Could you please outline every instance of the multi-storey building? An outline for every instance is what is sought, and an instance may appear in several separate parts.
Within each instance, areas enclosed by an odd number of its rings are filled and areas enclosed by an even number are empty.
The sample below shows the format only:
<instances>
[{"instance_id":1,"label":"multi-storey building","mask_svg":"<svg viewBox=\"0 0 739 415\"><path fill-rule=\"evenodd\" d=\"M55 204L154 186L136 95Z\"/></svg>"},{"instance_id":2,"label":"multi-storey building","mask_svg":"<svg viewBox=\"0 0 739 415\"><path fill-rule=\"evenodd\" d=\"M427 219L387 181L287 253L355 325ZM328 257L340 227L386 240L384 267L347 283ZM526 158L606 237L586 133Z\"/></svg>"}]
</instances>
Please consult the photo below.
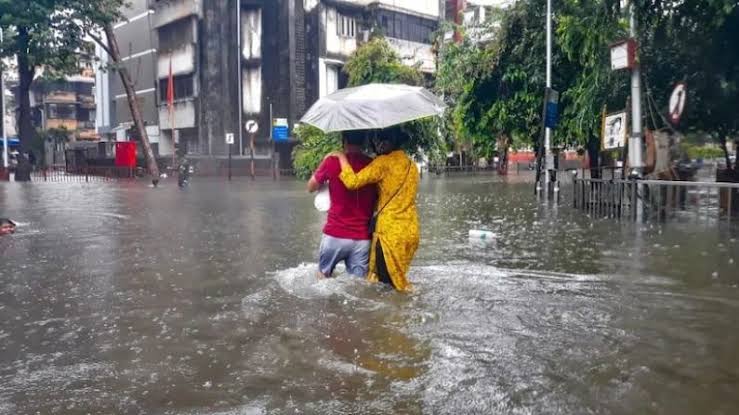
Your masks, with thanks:
<instances>
[{"instance_id":1,"label":"multi-storey building","mask_svg":"<svg viewBox=\"0 0 739 415\"><path fill-rule=\"evenodd\" d=\"M114 31L122 57L122 64L128 71L132 78L150 142L156 155L165 156L173 154L174 147L170 137L160 133L157 90L157 63L158 55L156 34L153 28L153 11L149 7L148 0L130 0L122 11L124 19L114 25ZM96 124L99 133L103 136L115 141L138 141L126 94L118 72L111 70L101 70L96 73L96 94L98 105ZM108 55L99 46L95 51L103 66L110 64Z\"/></svg>"},{"instance_id":2,"label":"multi-storey building","mask_svg":"<svg viewBox=\"0 0 739 415\"><path fill-rule=\"evenodd\" d=\"M443 15L444 0L139 0L133 2L135 10L128 10L129 20L118 25L116 31L122 51L137 51L128 55L132 74L139 73L138 93L143 98L147 120L163 133L158 139L159 145L177 140L182 151L194 156L224 158L230 149L225 142L225 134L235 134L235 143L231 150L237 159L250 157L250 134L245 128L246 121L256 121L259 127L254 136L254 158L265 167L277 154L282 168L290 168L290 154L295 141L292 135L296 123L315 100L345 85L347 80L341 69L346 61L371 31L382 32L407 64L419 65L422 71L431 75L435 69L435 58L432 51L432 37ZM275 119L286 120L290 130L287 141L272 140L271 127ZM111 125L124 125L125 110L113 99ZM170 72L174 83L174 106L170 108L167 101ZM110 96L126 98L122 91L114 92L113 78L109 78ZM153 78L150 82L142 72L149 71Z\"/></svg>"},{"instance_id":3,"label":"multi-storey building","mask_svg":"<svg viewBox=\"0 0 739 415\"><path fill-rule=\"evenodd\" d=\"M32 112L32 120L35 127L43 131L55 129L68 131L69 139L73 141L97 141L99 137L95 129L96 104L94 94L94 77L85 74L66 77L62 80L51 80L37 79L32 84L30 97Z\"/></svg>"}]
</instances>

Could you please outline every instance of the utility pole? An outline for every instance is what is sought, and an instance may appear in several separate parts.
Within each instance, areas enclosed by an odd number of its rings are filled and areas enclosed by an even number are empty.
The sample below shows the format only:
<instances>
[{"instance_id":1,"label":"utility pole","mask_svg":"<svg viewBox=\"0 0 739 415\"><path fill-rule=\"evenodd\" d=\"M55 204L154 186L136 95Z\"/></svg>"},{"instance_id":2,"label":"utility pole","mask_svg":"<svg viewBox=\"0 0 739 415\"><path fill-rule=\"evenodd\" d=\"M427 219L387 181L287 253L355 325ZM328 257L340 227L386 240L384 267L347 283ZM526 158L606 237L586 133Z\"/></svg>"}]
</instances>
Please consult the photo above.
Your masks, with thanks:
<instances>
[{"instance_id":1,"label":"utility pole","mask_svg":"<svg viewBox=\"0 0 739 415\"><path fill-rule=\"evenodd\" d=\"M0 128L2 132L3 148L3 163L4 173L7 174L7 170L9 166L8 149L8 141L5 123L5 114L6 110L5 105L5 95L4 72L2 68L2 64L0 62ZM3 35L2 28L0 28L0 42L4 41L3 40Z\"/></svg>"},{"instance_id":2,"label":"utility pole","mask_svg":"<svg viewBox=\"0 0 739 415\"><path fill-rule=\"evenodd\" d=\"M643 169L644 165L643 148L642 123L641 100L640 64L637 58L631 72L631 96L632 114L631 118L632 124L632 132L629 141L629 165L632 167L631 176L638 179L643 178ZM637 37L637 31L634 2L630 1L630 36L635 42Z\"/></svg>"},{"instance_id":3,"label":"utility pole","mask_svg":"<svg viewBox=\"0 0 739 415\"><path fill-rule=\"evenodd\" d=\"M238 135L239 143L239 156L243 156L243 131L244 127L243 118L243 79L242 66L243 52L242 37L241 0L237 0L237 36L238 52L237 56L238 60L238 106L238 117L239 131Z\"/></svg>"},{"instance_id":4,"label":"utility pole","mask_svg":"<svg viewBox=\"0 0 739 415\"><path fill-rule=\"evenodd\" d=\"M547 90L550 90L552 86L552 0L547 0L546 43L546 86ZM545 125L544 150L544 190L546 193L548 199L551 192L551 172L552 166L551 141L552 129Z\"/></svg>"},{"instance_id":5,"label":"utility pole","mask_svg":"<svg viewBox=\"0 0 739 415\"><path fill-rule=\"evenodd\" d=\"M641 100L640 65L638 57L635 57L635 61L632 68L631 77L632 132L629 141L628 151L629 155L628 160L632 170L630 174L632 178L639 180L643 178L644 158L643 147ZM635 15L635 6L633 0L629 2L630 8L630 36L633 42L637 44L637 27ZM637 200L633 201L636 207L636 219L640 224L643 219L643 209L641 196L643 193L643 186L637 185Z\"/></svg>"}]
</instances>

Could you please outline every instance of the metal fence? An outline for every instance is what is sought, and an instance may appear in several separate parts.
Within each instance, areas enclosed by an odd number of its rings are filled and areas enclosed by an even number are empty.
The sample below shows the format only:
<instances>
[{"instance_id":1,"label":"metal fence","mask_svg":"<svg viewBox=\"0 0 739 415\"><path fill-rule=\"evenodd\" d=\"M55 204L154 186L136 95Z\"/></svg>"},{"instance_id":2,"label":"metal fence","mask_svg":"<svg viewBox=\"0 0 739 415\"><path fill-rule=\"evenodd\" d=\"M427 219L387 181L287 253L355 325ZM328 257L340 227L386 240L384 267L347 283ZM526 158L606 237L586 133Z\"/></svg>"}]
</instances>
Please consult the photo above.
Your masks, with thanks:
<instances>
[{"instance_id":1,"label":"metal fence","mask_svg":"<svg viewBox=\"0 0 739 415\"><path fill-rule=\"evenodd\" d=\"M117 180L126 180L135 179L139 173L137 169L125 167L111 167L87 166L79 167L57 166L52 166L38 169L33 171L30 178L34 182L70 182L74 183L97 182Z\"/></svg>"},{"instance_id":2,"label":"metal fence","mask_svg":"<svg viewBox=\"0 0 739 415\"><path fill-rule=\"evenodd\" d=\"M640 180L627 180L585 179L579 178L574 180L573 206L595 217L652 221L664 221L673 219L692 220L709 220L714 219L730 221L739 219L739 184L735 183Z\"/></svg>"}]
</instances>

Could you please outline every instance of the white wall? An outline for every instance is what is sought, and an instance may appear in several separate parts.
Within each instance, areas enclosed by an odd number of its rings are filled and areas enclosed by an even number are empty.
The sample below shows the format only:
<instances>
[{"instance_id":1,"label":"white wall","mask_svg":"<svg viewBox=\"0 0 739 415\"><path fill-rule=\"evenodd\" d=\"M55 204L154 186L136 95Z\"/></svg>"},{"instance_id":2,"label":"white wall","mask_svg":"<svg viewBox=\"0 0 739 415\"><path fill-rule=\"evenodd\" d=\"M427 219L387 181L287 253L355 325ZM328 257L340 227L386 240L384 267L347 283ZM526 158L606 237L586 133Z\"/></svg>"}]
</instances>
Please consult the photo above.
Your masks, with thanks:
<instances>
[{"instance_id":1,"label":"white wall","mask_svg":"<svg viewBox=\"0 0 739 415\"><path fill-rule=\"evenodd\" d=\"M262 92L262 71L260 66L256 68L243 68L242 88L243 96L243 112L246 114L257 114L261 112Z\"/></svg>"},{"instance_id":2,"label":"white wall","mask_svg":"<svg viewBox=\"0 0 739 415\"><path fill-rule=\"evenodd\" d=\"M103 70L103 67L108 64L109 59L108 55L100 46L96 45L95 53L96 57L100 59L100 64L95 73L95 89L96 117L95 124L97 133L100 133L101 127L110 127L110 118L111 112L110 108L111 102L109 78L109 71Z\"/></svg>"},{"instance_id":3,"label":"white wall","mask_svg":"<svg viewBox=\"0 0 739 415\"><path fill-rule=\"evenodd\" d=\"M355 24L355 36L353 37L342 36L338 35L338 27L340 15L335 8L327 7L323 11L322 19L326 32L326 47L327 53L342 55L348 57L357 49L357 37L359 34L359 27Z\"/></svg>"},{"instance_id":4,"label":"white wall","mask_svg":"<svg viewBox=\"0 0 739 415\"><path fill-rule=\"evenodd\" d=\"M420 71L427 73L434 73L436 70L436 62L431 45L392 38L387 38L387 40L390 45L400 56L404 64L410 66L420 63Z\"/></svg>"},{"instance_id":5,"label":"white wall","mask_svg":"<svg viewBox=\"0 0 739 415\"><path fill-rule=\"evenodd\" d=\"M153 18L153 26L157 28L191 15L196 15L202 18L202 1L214 1L212 0L172 0L164 2L156 2L155 11Z\"/></svg>"},{"instance_id":6,"label":"white wall","mask_svg":"<svg viewBox=\"0 0 739 415\"><path fill-rule=\"evenodd\" d=\"M174 125L176 129L185 128L195 128L195 118L196 120L195 106L193 101L186 101L182 102L175 102L174 107ZM167 106L159 106L159 117L160 125L163 130L167 130L171 129L171 123L169 115L169 111Z\"/></svg>"},{"instance_id":7,"label":"white wall","mask_svg":"<svg viewBox=\"0 0 739 415\"><path fill-rule=\"evenodd\" d=\"M440 15L439 0L343 0L346 2L362 5L379 4L387 8L402 11L409 11L433 17L439 17Z\"/></svg>"},{"instance_id":8,"label":"white wall","mask_svg":"<svg viewBox=\"0 0 739 415\"><path fill-rule=\"evenodd\" d=\"M172 69L173 75L189 74L195 72L195 50L193 44L187 44L182 47L174 51L170 54L158 54L158 60L157 71L158 79L168 78L169 72L170 58L172 63Z\"/></svg>"},{"instance_id":9,"label":"white wall","mask_svg":"<svg viewBox=\"0 0 739 415\"><path fill-rule=\"evenodd\" d=\"M339 84L339 74L341 70L341 65L335 62L328 61L322 58L319 61L319 99L338 90Z\"/></svg>"},{"instance_id":10,"label":"white wall","mask_svg":"<svg viewBox=\"0 0 739 415\"><path fill-rule=\"evenodd\" d=\"M257 9L253 10L246 10L242 12L241 21L242 21L241 36L243 57L247 59L260 59L262 55L261 47L262 43L262 13L261 9Z\"/></svg>"},{"instance_id":11,"label":"white wall","mask_svg":"<svg viewBox=\"0 0 739 415\"><path fill-rule=\"evenodd\" d=\"M408 10L418 13L436 17L440 16L439 1L437 0L379 0L378 3L385 6L392 8Z\"/></svg>"}]
</instances>

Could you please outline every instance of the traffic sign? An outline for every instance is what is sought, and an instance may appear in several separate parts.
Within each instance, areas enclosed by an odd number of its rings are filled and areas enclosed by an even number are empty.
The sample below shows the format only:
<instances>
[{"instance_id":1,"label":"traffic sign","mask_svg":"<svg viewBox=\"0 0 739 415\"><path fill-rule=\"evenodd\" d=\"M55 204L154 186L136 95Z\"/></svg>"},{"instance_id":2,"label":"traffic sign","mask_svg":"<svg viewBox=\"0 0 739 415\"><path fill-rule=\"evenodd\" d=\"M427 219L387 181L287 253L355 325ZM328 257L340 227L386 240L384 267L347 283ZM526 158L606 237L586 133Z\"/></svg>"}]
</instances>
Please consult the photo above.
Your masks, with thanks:
<instances>
[{"instance_id":1,"label":"traffic sign","mask_svg":"<svg viewBox=\"0 0 739 415\"><path fill-rule=\"evenodd\" d=\"M248 120L245 125L245 127L248 133L253 134L254 134L258 131L259 127L257 121L253 120Z\"/></svg>"},{"instance_id":2,"label":"traffic sign","mask_svg":"<svg viewBox=\"0 0 739 415\"><path fill-rule=\"evenodd\" d=\"M545 97L546 102L545 111L545 128L555 129L559 119L558 108L559 92L549 88L546 90Z\"/></svg>"},{"instance_id":3,"label":"traffic sign","mask_svg":"<svg viewBox=\"0 0 739 415\"><path fill-rule=\"evenodd\" d=\"M631 69L635 68L636 62L637 45L635 39L627 39L629 40L624 40L611 45L610 49L611 55L611 64L612 70Z\"/></svg>"},{"instance_id":4,"label":"traffic sign","mask_svg":"<svg viewBox=\"0 0 739 415\"><path fill-rule=\"evenodd\" d=\"M668 112L669 120L674 124L678 124L685 107L687 95L687 88L685 82L679 82L675 87L671 95L669 102L669 114Z\"/></svg>"},{"instance_id":5,"label":"traffic sign","mask_svg":"<svg viewBox=\"0 0 739 415\"><path fill-rule=\"evenodd\" d=\"M274 141L288 141L289 137L289 126L287 118L275 118L273 121L273 126L272 137Z\"/></svg>"},{"instance_id":6,"label":"traffic sign","mask_svg":"<svg viewBox=\"0 0 739 415\"><path fill-rule=\"evenodd\" d=\"M234 144L235 140L234 139L234 134L232 133L227 133L225 137L226 144L230 145Z\"/></svg>"}]
</instances>

